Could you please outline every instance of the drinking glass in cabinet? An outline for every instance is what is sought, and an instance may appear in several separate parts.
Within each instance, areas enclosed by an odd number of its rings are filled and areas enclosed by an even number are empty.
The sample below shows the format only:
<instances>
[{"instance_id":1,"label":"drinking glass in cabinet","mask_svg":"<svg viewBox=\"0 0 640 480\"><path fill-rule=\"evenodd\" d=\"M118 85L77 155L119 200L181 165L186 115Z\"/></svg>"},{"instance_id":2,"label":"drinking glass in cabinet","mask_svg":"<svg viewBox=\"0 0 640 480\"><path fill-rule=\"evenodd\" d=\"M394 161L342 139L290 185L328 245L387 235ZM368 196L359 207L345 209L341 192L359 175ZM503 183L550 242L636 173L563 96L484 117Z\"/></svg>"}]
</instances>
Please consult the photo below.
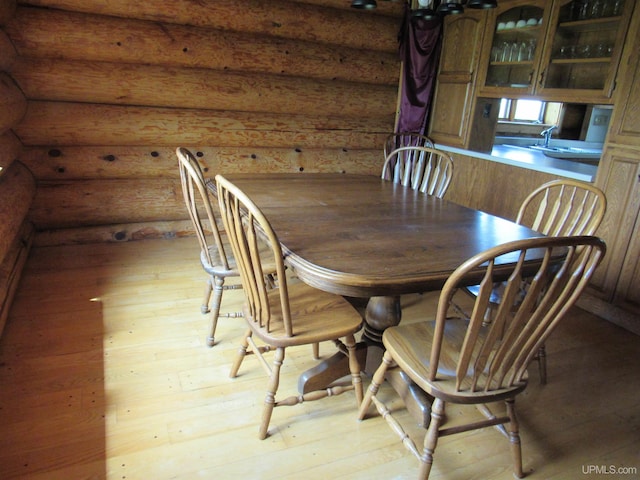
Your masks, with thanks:
<instances>
[{"instance_id":1,"label":"drinking glass in cabinet","mask_svg":"<svg viewBox=\"0 0 640 480\"><path fill-rule=\"evenodd\" d=\"M576 0L573 4L571 19L575 21L594 19L613 16L619 16L622 12L624 4L624 0Z\"/></svg>"},{"instance_id":2,"label":"drinking glass in cabinet","mask_svg":"<svg viewBox=\"0 0 640 480\"><path fill-rule=\"evenodd\" d=\"M603 11L603 16L619 16L622 12L624 4L624 0L606 0L604 4Z\"/></svg>"},{"instance_id":3,"label":"drinking glass in cabinet","mask_svg":"<svg viewBox=\"0 0 640 480\"><path fill-rule=\"evenodd\" d=\"M573 5L572 20L583 20L587 19L590 11L588 2L585 0L576 0Z\"/></svg>"},{"instance_id":4,"label":"drinking glass in cabinet","mask_svg":"<svg viewBox=\"0 0 640 480\"><path fill-rule=\"evenodd\" d=\"M603 8L604 6L602 1L600 0L592 0L589 4L589 18L601 18L603 15Z\"/></svg>"},{"instance_id":5,"label":"drinking glass in cabinet","mask_svg":"<svg viewBox=\"0 0 640 480\"><path fill-rule=\"evenodd\" d=\"M535 55L536 42L533 38L528 41L527 50L527 60L532 61Z\"/></svg>"}]
</instances>

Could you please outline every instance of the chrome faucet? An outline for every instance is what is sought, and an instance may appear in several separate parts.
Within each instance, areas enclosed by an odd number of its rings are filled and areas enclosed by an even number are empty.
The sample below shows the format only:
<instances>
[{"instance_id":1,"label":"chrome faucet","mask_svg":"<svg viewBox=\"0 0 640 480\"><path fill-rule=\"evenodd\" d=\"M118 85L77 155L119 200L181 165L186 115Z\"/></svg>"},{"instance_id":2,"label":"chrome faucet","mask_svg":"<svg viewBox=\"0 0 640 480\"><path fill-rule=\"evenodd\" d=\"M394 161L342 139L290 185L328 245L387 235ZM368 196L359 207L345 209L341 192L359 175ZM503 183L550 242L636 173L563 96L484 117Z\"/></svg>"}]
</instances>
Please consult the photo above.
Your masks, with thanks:
<instances>
[{"instance_id":1,"label":"chrome faucet","mask_svg":"<svg viewBox=\"0 0 640 480\"><path fill-rule=\"evenodd\" d=\"M552 126L544 130L539 134L544 137L544 141L543 146L548 148L552 133L553 130L558 128L556 125L552 125Z\"/></svg>"}]
</instances>

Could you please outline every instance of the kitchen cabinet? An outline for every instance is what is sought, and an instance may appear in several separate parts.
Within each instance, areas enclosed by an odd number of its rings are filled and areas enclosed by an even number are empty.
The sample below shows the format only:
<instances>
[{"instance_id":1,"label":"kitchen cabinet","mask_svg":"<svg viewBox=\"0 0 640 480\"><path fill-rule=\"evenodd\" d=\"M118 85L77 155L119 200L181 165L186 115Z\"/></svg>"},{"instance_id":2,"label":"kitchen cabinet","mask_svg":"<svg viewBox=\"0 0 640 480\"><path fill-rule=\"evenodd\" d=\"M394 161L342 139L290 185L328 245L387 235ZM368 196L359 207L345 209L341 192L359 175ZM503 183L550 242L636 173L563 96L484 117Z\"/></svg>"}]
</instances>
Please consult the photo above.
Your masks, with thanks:
<instances>
[{"instance_id":1,"label":"kitchen cabinet","mask_svg":"<svg viewBox=\"0 0 640 480\"><path fill-rule=\"evenodd\" d=\"M615 86L614 82L634 2L630 0L622 2L611 0L559 0L552 2L525 0L501 3L488 20L481 62L481 72L480 95L514 98L533 95L551 101L595 103L613 103L612 94Z\"/></svg>"},{"instance_id":2,"label":"kitchen cabinet","mask_svg":"<svg viewBox=\"0 0 640 480\"><path fill-rule=\"evenodd\" d=\"M476 80L479 61L479 49L472 46L481 45L487 16L487 11L466 9L464 15L452 15L445 17L444 22L442 49L434 98L431 113L429 136L436 142L467 149L470 135L474 109Z\"/></svg>"},{"instance_id":3,"label":"kitchen cabinet","mask_svg":"<svg viewBox=\"0 0 640 480\"><path fill-rule=\"evenodd\" d=\"M597 296L624 309L640 313L640 238L638 234L640 225L640 151L618 146L607 146L603 153L604 163L600 168L596 183L607 195L607 211L602 224L596 233L606 241L608 249L607 254L592 279L591 288Z\"/></svg>"},{"instance_id":4,"label":"kitchen cabinet","mask_svg":"<svg viewBox=\"0 0 640 480\"><path fill-rule=\"evenodd\" d=\"M480 76L480 95L487 96L511 97L524 94L531 95L535 93L536 81L539 75L543 47L551 9L545 6L548 2L541 0L526 0L524 1L501 2L489 17L482 52Z\"/></svg>"},{"instance_id":5,"label":"kitchen cabinet","mask_svg":"<svg viewBox=\"0 0 640 480\"><path fill-rule=\"evenodd\" d=\"M606 145L595 183L606 192L608 203L607 211L603 223L597 232L607 243L608 251L604 261L598 269L591 283L591 288L599 297L634 316L637 329L640 330L640 115L640 10L636 7L629 30L629 41L623 53L617 91L615 95L616 105L614 109Z\"/></svg>"},{"instance_id":6,"label":"kitchen cabinet","mask_svg":"<svg viewBox=\"0 0 640 480\"><path fill-rule=\"evenodd\" d=\"M550 21L551 27L542 62L546 67L540 78L538 91L543 97L550 98L565 99L568 92L578 101L583 101L610 103L620 59L634 2L630 0L623 2L612 0L578 0L568 1L564 0L554 4Z\"/></svg>"}]
</instances>

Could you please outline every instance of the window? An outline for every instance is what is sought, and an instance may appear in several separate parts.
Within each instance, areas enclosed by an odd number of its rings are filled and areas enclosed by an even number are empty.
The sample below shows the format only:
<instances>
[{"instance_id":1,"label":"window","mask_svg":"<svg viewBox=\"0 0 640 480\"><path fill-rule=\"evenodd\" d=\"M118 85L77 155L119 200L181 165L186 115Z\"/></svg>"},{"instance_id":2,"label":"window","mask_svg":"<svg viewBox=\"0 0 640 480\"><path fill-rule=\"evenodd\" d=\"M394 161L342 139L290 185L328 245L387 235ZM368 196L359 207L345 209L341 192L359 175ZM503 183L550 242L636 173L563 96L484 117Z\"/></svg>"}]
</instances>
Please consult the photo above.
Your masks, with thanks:
<instances>
[{"instance_id":1,"label":"window","mask_svg":"<svg viewBox=\"0 0 640 480\"><path fill-rule=\"evenodd\" d=\"M510 122L518 122L542 124L557 124L561 109L562 103L546 102L539 100L513 99L502 98L500 103L499 114L499 120Z\"/></svg>"}]
</instances>

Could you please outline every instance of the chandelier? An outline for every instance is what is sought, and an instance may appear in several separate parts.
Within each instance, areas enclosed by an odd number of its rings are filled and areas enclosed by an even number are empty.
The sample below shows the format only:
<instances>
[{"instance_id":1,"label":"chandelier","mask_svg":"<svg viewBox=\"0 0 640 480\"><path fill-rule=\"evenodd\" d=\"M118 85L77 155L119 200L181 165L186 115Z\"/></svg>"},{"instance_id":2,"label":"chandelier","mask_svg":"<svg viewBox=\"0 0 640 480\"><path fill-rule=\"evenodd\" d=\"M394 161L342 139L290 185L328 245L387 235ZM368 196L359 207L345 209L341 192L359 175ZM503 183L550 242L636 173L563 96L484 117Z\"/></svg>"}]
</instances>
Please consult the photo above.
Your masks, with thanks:
<instances>
[{"instance_id":1,"label":"chandelier","mask_svg":"<svg viewBox=\"0 0 640 480\"><path fill-rule=\"evenodd\" d=\"M436 0L418 0L412 4L417 4L417 8L412 8L412 17L428 20L440 16L452 14L460 14L464 12L464 7L475 9L485 9L497 7L497 0L461 0L448 2ZM351 8L372 10L377 7L377 0L352 0L351 4ZM395 1L393 0L383 0L386 1Z\"/></svg>"}]
</instances>

